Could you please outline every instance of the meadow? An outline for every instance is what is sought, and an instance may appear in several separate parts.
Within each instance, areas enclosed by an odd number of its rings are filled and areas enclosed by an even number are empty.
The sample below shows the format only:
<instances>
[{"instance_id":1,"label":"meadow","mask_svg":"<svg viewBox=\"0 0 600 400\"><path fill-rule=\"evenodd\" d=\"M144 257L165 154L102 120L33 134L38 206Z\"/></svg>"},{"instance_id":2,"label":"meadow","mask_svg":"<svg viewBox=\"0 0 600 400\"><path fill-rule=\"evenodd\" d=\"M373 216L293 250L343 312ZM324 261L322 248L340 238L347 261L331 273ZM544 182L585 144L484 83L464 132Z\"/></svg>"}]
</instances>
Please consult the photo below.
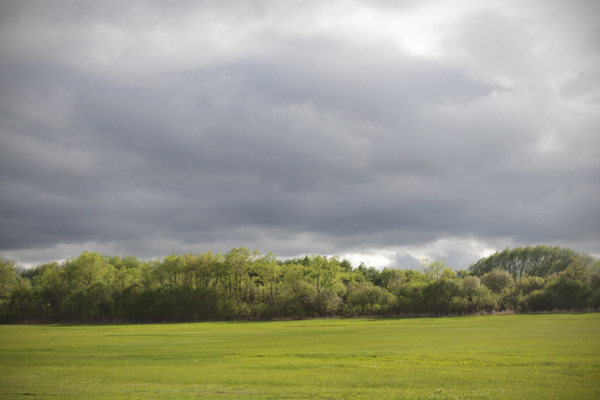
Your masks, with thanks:
<instances>
[{"instance_id":1,"label":"meadow","mask_svg":"<svg viewBox=\"0 0 600 400\"><path fill-rule=\"evenodd\" d=\"M600 399L600 313L578 314L504 315L441 318L387 319L335 319L258 322L217 322L168 324L0 325L0 399L44 398L126 398L130 399L211 398L330 398L461 399Z\"/></svg>"}]
</instances>

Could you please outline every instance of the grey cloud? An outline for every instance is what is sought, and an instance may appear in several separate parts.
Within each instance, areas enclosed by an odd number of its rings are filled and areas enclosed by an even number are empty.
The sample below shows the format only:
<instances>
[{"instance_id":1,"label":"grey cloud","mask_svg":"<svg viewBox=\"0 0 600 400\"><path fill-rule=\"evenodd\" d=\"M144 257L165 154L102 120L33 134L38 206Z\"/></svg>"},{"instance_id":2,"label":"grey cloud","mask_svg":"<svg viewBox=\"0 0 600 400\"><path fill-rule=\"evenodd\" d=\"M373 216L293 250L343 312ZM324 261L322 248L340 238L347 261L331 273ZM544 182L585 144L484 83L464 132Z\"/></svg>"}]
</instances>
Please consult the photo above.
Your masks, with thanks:
<instances>
[{"instance_id":1,"label":"grey cloud","mask_svg":"<svg viewBox=\"0 0 600 400\"><path fill-rule=\"evenodd\" d=\"M597 138L598 112L590 109L598 83L598 68L586 66L579 75L553 86L554 73L539 69L545 61L530 61L539 39L523 21L489 11L469 13L446 39L449 54L429 59L417 58L389 41L357 43L346 31L317 30L310 34L282 28L276 17L285 14L283 6L267 2L252 2L230 14L234 3L218 6L183 2L169 12L152 2L83 6L65 1L49 12L50 18L32 6L11 3L2 30L13 33L12 42L1 40L0 50L13 58L0 62L0 249L10 255L19 250L31 258L36 249L91 243L148 258L171 250L194 251L197 246L221 251L244 244L286 256L311 253L365 252L402 246L424 246L441 238L469 238L494 244L509 237L513 244L571 244L580 250L600 252L598 230L600 215L594 202L600 192L600 159ZM217 52L205 41L168 51L154 48L130 50L157 64L133 73L137 61L125 54L103 64L81 56L112 37L90 34L93 24L134 30L137 39L165 25L183 39L186 32L175 29L178 21L198 12L198 6L226 26L254 27ZM36 45L22 32L32 20L57 30L56 38L39 37ZM444 251L454 263L470 263L477 256L460 249ZM317 8L287 14L293 26L321 12ZM400 251L390 265L414 264L415 257ZM471 61L456 61L458 52L466 51ZM252 52L235 46L237 42L254 45ZM185 53L196 46L202 57ZM85 32L79 39L69 37L74 32ZM513 82L509 85L498 77L503 74ZM46 41L54 51L40 50Z\"/></svg>"}]
</instances>

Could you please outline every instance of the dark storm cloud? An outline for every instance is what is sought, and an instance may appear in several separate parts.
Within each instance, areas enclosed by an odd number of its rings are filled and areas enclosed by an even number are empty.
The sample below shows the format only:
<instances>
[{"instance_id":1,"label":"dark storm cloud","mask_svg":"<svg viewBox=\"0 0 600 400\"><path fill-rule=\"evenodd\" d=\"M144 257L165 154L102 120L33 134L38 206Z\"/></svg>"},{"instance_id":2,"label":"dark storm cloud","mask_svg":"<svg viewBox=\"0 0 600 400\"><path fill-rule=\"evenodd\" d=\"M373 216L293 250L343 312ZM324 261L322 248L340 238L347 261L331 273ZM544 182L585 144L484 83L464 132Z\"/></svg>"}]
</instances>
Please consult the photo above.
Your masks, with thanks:
<instances>
[{"instance_id":1,"label":"dark storm cloud","mask_svg":"<svg viewBox=\"0 0 600 400\"><path fill-rule=\"evenodd\" d=\"M457 3L458 16L438 22L436 45L419 44L419 31L401 31L407 19L433 15L408 2L401 8L389 3L333 3L294 7L260 1L243 3L181 2L169 7L154 3L7 2L1 6L0 75L0 249L10 256L36 262L48 254L60 257L83 246L150 257L172 251L224 251L242 244L283 255L387 252L390 266L413 264L421 254L443 257L462 268L490 249L509 244L562 244L598 254L600 212L595 204L600 188L598 53L588 52L599 25L588 18L578 31L574 21L552 29L560 10L540 14L510 5L500 10ZM564 15L584 15L593 4L575 3ZM398 40L416 40L417 54ZM570 62L563 61L563 49L569 49ZM431 10L443 5L424 2Z\"/></svg>"}]
</instances>

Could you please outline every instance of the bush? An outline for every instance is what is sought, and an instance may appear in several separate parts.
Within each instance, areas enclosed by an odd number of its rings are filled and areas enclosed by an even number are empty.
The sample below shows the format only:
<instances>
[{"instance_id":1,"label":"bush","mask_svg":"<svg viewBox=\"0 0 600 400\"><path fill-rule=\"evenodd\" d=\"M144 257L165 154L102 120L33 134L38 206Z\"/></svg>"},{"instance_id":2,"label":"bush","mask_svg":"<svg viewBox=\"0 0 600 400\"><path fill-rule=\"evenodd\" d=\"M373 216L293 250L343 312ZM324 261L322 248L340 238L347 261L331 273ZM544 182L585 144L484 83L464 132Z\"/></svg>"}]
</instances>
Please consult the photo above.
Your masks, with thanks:
<instances>
[{"instance_id":1,"label":"bush","mask_svg":"<svg viewBox=\"0 0 600 400\"><path fill-rule=\"evenodd\" d=\"M347 309L351 315L365 315L386 314L396 303L396 298L391 294L379 286L375 286L369 282L355 284L351 285L350 284L347 295Z\"/></svg>"},{"instance_id":2,"label":"bush","mask_svg":"<svg viewBox=\"0 0 600 400\"><path fill-rule=\"evenodd\" d=\"M516 289L520 294L524 295L528 295L535 290L541 290L545 287L546 283L545 278L538 277L532 276L534 277L524 277L516 283Z\"/></svg>"},{"instance_id":3,"label":"bush","mask_svg":"<svg viewBox=\"0 0 600 400\"><path fill-rule=\"evenodd\" d=\"M513 277L508 271L495 269L485 274L481 278L481 283L486 286L495 293L501 293L505 291L509 291L514 287L515 283Z\"/></svg>"},{"instance_id":4,"label":"bush","mask_svg":"<svg viewBox=\"0 0 600 400\"><path fill-rule=\"evenodd\" d=\"M554 297L552 293L542 290L534 290L528 295L522 296L519 302L519 310L522 311L527 312L531 311L535 312L542 311L549 311L554 309Z\"/></svg>"},{"instance_id":5,"label":"bush","mask_svg":"<svg viewBox=\"0 0 600 400\"><path fill-rule=\"evenodd\" d=\"M591 293L588 287L582 282L561 277L547 287L546 291L551 294L553 301L552 308L555 309L567 310L584 308Z\"/></svg>"},{"instance_id":6,"label":"bush","mask_svg":"<svg viewBox=\"0 0 600 400\"><path fill-rule=\"evenodd\" d=\"M490 312L496 310L498 307L498 303L496 299L487 287L481 284L476 290L471 301L472 305L471 312L476 312L483 311Z\"/></svg>"}]
</instances>

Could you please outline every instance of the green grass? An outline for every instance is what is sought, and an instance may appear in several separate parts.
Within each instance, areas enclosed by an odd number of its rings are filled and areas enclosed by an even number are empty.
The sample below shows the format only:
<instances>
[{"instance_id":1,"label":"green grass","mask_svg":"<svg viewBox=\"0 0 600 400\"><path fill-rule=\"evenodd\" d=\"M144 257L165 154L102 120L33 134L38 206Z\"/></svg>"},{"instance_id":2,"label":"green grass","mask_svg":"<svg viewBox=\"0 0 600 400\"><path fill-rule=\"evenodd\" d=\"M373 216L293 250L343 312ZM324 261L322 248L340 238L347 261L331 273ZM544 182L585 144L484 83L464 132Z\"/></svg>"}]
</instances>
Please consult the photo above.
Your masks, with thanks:
<instances>
[{"instance_id":1,"label":"green grass","mask_svg":"<svg viewBox=\"0 0 600 400\"><path fill-rule=\"evenodd\" d=\"M600 313L583 314L511 315L449 318L395 319L342 319L299 321L122 325L38 325L0 326L0 399L20 399L34 395L38 398L248 398L333 398L508 399L600 399Z\"/></svg>"}]
</instances>

